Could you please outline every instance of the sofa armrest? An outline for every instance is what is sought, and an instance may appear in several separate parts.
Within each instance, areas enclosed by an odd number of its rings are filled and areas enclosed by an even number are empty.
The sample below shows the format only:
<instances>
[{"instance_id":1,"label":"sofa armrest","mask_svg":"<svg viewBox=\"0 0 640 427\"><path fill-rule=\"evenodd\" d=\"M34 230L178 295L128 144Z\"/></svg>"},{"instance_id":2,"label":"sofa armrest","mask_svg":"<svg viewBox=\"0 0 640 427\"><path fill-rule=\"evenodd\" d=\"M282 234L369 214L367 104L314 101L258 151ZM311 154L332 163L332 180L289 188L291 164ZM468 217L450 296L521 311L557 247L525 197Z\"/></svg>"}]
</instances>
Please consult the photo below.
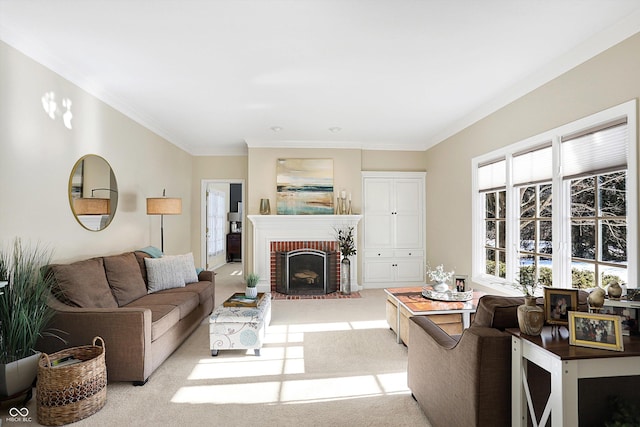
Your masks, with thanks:
<instances>
[{"instance_id":1,"label":"sofa armrest","mask_svg":"<svg viewBox=\"0 0 640 427\"><path fill-rule=\"evenodd\" d=\"M408 348L408 363L407 370L409 387L434 426L445 425L460 425L491 426L510 425L511 400L505 396L511 396L511 338L509 334L493 328L474 326L464 330L459 340L449 336L426 316L411 318L409 324L410 344Z\"/></svg>"},{"instance_id":2,"label":"sofa armrest","mask_svg":"<svg viewBox=\"0 0 640 427\"><path fill-rule=\"evenodd\" d=\"M202 270L198 275L199 282L200 281L209 281L213 284L215 285L215 273L212 271L206 270Z\"/></svg>"},{"instance_id":3,"label":"sofa armrest","mask_svg":"<svg viewBox=\"0 0 640 427\"><path fill-rule=\"evenodd\" d=\"M38 342L36 349L50 354L71 347L90 345L95 336L99 336L105 341L105 356L109 381L145 381L151 373L152 360L151 356L151 337L152 315L148 308L132 307L106 308L81 308L69 306L51 297L49 305L54 309L55 313L47 328L47 333ZM61 341L57 336L67 341Z\"/></svg>"}]
</instances>

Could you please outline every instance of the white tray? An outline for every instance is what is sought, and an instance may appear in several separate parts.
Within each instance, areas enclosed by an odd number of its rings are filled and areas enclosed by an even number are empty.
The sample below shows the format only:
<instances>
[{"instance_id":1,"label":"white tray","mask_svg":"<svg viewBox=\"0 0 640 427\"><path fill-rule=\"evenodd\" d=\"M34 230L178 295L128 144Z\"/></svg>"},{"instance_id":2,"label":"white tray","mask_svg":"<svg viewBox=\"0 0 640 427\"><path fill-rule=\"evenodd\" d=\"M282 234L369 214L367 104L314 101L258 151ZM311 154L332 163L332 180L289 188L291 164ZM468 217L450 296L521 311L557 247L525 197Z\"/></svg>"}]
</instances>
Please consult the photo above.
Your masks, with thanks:
<instances>
[{"instance_id":1,"label":"white tray","mask_svg":"<svg viewBox=\"0 0 640 427\"><path fill-rule=\"evenodd\" d=\"M473 290L466 291L462 292L456 292L452 291L438 292L427 288L423 288L422 294L425 298L442 301L470 301L473 297Z\"/></svg>"}]
</instances>

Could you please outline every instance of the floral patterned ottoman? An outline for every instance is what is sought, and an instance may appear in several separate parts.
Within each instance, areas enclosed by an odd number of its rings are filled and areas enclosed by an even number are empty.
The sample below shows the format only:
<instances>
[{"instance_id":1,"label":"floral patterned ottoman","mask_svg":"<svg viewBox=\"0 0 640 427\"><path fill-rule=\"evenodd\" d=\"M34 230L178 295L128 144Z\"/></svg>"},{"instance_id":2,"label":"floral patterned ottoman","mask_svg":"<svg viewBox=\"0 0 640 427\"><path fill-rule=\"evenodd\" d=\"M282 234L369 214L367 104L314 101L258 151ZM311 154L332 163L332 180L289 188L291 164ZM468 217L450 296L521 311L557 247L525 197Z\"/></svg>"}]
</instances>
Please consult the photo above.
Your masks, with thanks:
<instances>
[{"instance_id":1,"label":"floral patterned ottoman","mask_svg":"<svg viewBox=\"0 0 640 427\"><path fill-rule=\"evenodd\" d=\"M270 322L271 318L271 295L267 293L257 307L226 307L221 305L214 310L210 317L210 347L212 356L217 356L219 350L226 349L254 349L255 355L259 356L265 335L266 329Z\"/></svg>"}]
</instances>

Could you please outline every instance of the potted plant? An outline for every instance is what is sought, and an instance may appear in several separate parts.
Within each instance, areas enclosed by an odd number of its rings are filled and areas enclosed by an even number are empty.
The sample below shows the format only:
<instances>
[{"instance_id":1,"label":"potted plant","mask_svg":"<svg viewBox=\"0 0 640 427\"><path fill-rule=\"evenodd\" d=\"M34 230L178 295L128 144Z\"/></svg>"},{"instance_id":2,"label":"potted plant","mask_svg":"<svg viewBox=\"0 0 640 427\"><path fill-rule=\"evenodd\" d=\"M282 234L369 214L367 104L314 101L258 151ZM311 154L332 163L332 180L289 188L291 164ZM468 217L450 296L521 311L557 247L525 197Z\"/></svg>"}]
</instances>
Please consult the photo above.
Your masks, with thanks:
<instances>
[{"instance_id":1,"label":"potted plant","mask_svg":"<svg viewBox=\"0 0 640 427\"><path fill-rule=\"evenodd\" d=\"M11 248L7 249L0 248L0 281L7 282L0 290L0 379L0 397L6 397L28 392L36 376L39 353L34 350L37 341L54 314L47 304L52 279L47 276L41 269L50 262L51 252L37 245L24 245L20 239L16 237Z\"/></svg>"},{"instance_id":2,"label":"potted plant","mask_svg":"<svg viewBox=\"0 0 640 427\"><path fill-rule=\"evenodd\" d=\"M245 296L248 298L257 298L257 285L259 281L260 277L257 273L251 273L247 276L246 281Z\"/></svg>"},{"instance_id":3,"label":"potted plant","mask_svg":"<svg viewBox=\"0 0 640 427\"><path fill-rule=\"evenodd\" d=\"M524 294L525 304L518 306L517 313L519 327L522 333L534 336L540 335L542 329L545 321L544 310L536 304L536 293L538 289L542 287L540 281L535 279L535 273L526 267L520 271L520 279L515 282L512 286L520 291Z\"/></svg>"}]
</instances>

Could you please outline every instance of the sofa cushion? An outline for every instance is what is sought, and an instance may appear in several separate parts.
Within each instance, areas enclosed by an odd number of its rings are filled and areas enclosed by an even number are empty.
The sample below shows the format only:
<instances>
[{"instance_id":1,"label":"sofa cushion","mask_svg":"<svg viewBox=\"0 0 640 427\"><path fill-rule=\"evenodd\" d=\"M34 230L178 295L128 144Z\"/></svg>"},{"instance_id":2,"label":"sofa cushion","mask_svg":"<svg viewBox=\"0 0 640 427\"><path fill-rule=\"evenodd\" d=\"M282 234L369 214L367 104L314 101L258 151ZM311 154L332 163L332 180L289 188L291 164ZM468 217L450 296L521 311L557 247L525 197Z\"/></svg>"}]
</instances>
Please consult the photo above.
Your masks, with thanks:
<instances>
[{"instance_id":1,"label":"sofa cushion","mask_svg":"<svg viewBox=\"0 0 640 427\"><path fill-rule=\"evenodd\" d=\"M152 314L151 337L152 342L163 335L180 321L180 310L175 305L150 305L145 307L150 310ZM127 307L131 307L131 305L127 305Z\"/></svg>"},{"instance_id":2,"label":"sofa cushion","mask_svg":"<svg viewBox=\"0 0 640 427\"><path fill-rule=\"evenodd\" d=\"M178 293L171 290L166 290L147 295L134 301L127 305L127 307L149 307L162 305L163 306L173 306L179 308L179 320L189 315L199 305L199 297L193 292L182 292Z\"/></svg>"},{"instance_id":3,"label":"sofa cushion","mask_svg":"<svg viewBox=\"0 0 640 427\"><path fill-rule=\"evenodd\" d=\"M211 282L205 281L200 281L198 282L189 284L184 287L161 291L158 293L175 293L186 292L195 293L199 295L199 304L206 304L207 300L211 300L213 295L214 289Z\"/></svg>"},{"instance_id":4,"label":"sofa cushion","mask_svg":"<svg viewBox=\"0 0 640 427\"><path fill-rule=\"evenodd\" d=\"M136 299L147 294L147 288L140 272L139 265L134 254L131 252L119 255L103 257L104 265L107 279L112 292L117 301L119 306L123 306Z\"/></svg>"},{"instance_id":5,"label":"sofa cushion","mask_svg":"<svg viewBox=\"0 0 640 427\"><path fill-rule=\"evenodd\" d=\"M60 299L69 305L86 308L112 308L119 307L112 293L108 283L102 258L93 258L86 260L77 262L70 264L57 264L49 266L49 272L55 277L54 292L59 295Z\"/></svg>"},{"instance_id":6,"label":"sofa cushion","mask_svg":"<svg viewBox=\"0 0 640 427\"><path fill-rule=\"evenodd\" d=\"M153 293L165 289L185 286L182 269L183 262L182 259L171 257L164 257L160 258L143 258L147 269L148 289L148 293Z\"/></svg>"},{"instance_id":7,"label":"sofa cushion","mask_svg":"<svg viewBox=\"0 0 640 427\"><path fill-rule=\"evenodd\" d=\"M151 256L147 253L140 251L135 251L134 254L139 265L140 271L146 286L148 285L148 281L146 265L144 259L146 258L150 258Z\"/></svg>"}]
</instances>

